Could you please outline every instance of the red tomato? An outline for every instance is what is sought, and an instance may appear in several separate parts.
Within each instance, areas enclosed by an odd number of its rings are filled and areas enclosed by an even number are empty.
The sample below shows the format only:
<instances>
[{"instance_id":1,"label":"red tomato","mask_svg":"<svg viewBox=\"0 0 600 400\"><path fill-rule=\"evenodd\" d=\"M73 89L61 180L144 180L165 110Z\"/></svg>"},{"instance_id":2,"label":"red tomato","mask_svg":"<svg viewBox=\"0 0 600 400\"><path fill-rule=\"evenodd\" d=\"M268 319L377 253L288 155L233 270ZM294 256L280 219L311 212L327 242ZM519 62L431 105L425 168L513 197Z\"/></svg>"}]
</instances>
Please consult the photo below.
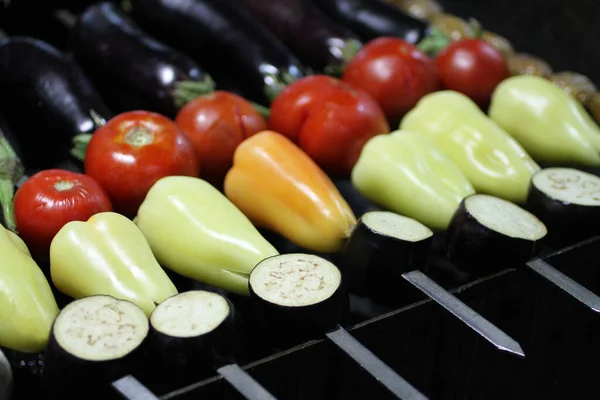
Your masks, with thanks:
<instances>
[{"instance_id":1,"label":"red tomato","mask_svg":"<svg viewBox=\"0 0 600 400\"><path fill-rule=\"evenodd\" d=\"M483 40L475 39L462 39L451 44L436 56L436 63L442 83L445 88L463 93L481 106L485 106L490 100L496 86L510 75L506 62L502 54L494 47Z\"/></svg>"},{"instance_id":2,"label":"red tomato","mask_svg":"<svg viewBox=\"0 0 600 400\"><path fill-rule=\"evenodd\" d=\"M108 196L96 180L89 176L61 169L52 169L39 172L30 177L17 191L14 198L14 207L17 230L20 236L26 243L32 253L45 260L47 259L51 242L58 231L67 223L71 221L86 221L96 213L112 211L111 204Z\"/></svg>"},{"instance_id":3,"label":"red tomato","mask_svg":"<svg viewBox=\"0 0 600 400\"><path fill-rule=\"evenodd\" d=\"M434 61L416 47L401 39L389 37L381 37L366 44L350 61L345 68L342 79L356 87L363 89L373 97L381 107L390 121L394 124L398 123L404 114L414 107L421 97L438 89L439 84Z\"/></svg>"},{"instance_id":4,"label":"red tomato","mask_svg":"<svg viewBox=\"0 0 600 400\"><path fill-rule=\"evenodd\" d=\"M109 121L94 133L86 151L85 160L85 172L96 179L108 194L116 211L130 217L135 216L148 191L156 181L163 177L172 175L199 176L200 164L191 139L177 127L173 121L159 114L145 111L133 111L120 114Z\"/></svg>"},{"instance_id":5,"label":"red tomato","mask_svg":"<svg viewBox=\"0 0 600 400\"><path fill-rule=\"evenodd\" d=\"M233 162L233 154L238 145L248 137L267 128L267 123L260 113L245 99L235 94L223 91L217 91L197 98L186 104L178 113L175 122L193 141L198 155L202 163L202 175L204 179L216 185L220 185Z\"/></svg>"},{"instance_id":6,"label":"red tomato","mask_svg":"<svg viewBox=\"0 0 600 400\"><path fill-rule=\"evenodd\" d=\"M280 133L295 141L327 173L338 176L348 176L357 160L364 145L369 139L378 134L389 133L390 129L383 112L374 100L364 91L356 89L341 81L324 75L313 75L299 80L286 87L276 98L272 104L269 125L270 129Z\"/></svg>"}]
</instances>

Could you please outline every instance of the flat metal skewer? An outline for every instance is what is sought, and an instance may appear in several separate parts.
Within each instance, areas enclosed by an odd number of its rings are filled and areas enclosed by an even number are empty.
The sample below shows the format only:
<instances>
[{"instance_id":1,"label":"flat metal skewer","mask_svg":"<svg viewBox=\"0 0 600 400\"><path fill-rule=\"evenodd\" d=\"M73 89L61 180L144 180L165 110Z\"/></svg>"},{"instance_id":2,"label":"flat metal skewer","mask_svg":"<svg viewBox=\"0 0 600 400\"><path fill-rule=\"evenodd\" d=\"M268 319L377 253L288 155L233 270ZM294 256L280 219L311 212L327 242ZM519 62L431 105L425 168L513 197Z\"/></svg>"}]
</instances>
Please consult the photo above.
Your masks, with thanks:
<instances>
[{"instance_id":1,"label":"flat metal skewer","mask_svg":"<svg viewBox=\"0 0 600 400\"><path fill-rule=\"evenodd\" d=\"M244 370L238 364L229 364L218 369L217 372L246 399L251 400L276 400L276 398L272 395Z\"/></svg>"},{"instance_id":2,"label":"flat metal skewer","mask_svg":"<svg viewBox=\"0 0 600 400\"><path fill-rule=\"evenodd\" d=\"M137 379L130 375L128 375L112 383L113 388L115 388L125 399L132 400L158 400L158 397L156 396L148 389L137 380Z\"/></svg>"}]
</instances>

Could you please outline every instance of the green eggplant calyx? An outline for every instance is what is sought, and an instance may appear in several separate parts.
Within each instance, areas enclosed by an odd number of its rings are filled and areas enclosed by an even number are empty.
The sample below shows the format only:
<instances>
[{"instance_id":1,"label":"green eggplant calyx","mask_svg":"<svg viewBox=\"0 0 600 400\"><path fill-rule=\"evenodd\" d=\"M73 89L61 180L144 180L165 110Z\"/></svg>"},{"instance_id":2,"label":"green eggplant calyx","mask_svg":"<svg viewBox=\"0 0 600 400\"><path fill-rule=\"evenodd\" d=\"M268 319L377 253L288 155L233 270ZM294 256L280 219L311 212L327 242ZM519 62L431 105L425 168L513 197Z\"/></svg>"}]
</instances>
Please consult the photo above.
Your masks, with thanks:
<instances>
[{"instance_id":1,"label":"green eggplant calyx","mask_svg":"<svg viewBox=\"0 0 600 400\"><path fill-rule=\"evenodd\" d=\"M54 184L54 188L59 192L69 190L73 188L74 186L74 184L70 181L59 181Z\"/></svg>"},{"instance_id":2,"label":"green eggplant calyx","mask_svg":"<svg viewBox=\"0 0 600 400\"><path fill-rule=\"evenodd\" d=\"M16 153L8 141L0 130L0 204L2 208L6 228L14 232L16 231L16 224L14 212L14 188L16 184L24 175L24 168Z\"/></svg>"},{"instance_id":3,"label":"green eggplant calyx","mask_svg":"<svg viewBox=\"0 0 600 400\"><path fill-rule=\"evenodd\" d=\"M90 141L92 137L92 134L86 133L85 134L81 134L74 137L72 141L73 147L70 152L73 157L82 162L85 160L85 154Z\"/></svg>"},{"instance_id":4,"label":"green eggplant calyx","mask_svg":"<svg viewBox=\"0 0 600 400\"><path fill-rule=\"evenodd\" d=\"M428 35L417 44L417 48L429 55L429 56L434 57L445 48L453 42L448 36L444 34L442 30L434 26L430 26L429 35Z\"/></svg>"},{"instance_id":5,"label":"green eggplant calyx","mask_svg":"<svg viewBox=\"0 0 600 400\"><path fill-rule=\"evenodd\" d=\"M470 19L469 17L468 24L470 28L471 28L469 33L467 35L468 38L479 39L483 36L484 30L480 22L476 19L471 17Z\"/></svg>"},{"instance_id":6,"label":"green eggplant calyx","mask_svg":"<svg viewBox=\"0 0 600 400\"><path fill-rule=\"evenodd\" d=\"M126 133L124 138L126 143L134 147L138 147L138 148L146 146L154 142L154 133L149 129L143 126L132 126Z\"/></svg>"},{"instance_id":7,"label":"green eggplant calyx","mask_svg":"<svg viewBox=\"0 0 600 400\"><path fill-rule=\"evenodd\" d=\"M200 96L215 91L216 85L212 78L208 75L206 75L202 81L180 81L175 83L175 88L173 93L175 101L175 105L179 108L181 108L191 101Z\"/></svg>"},{"instance_id":8,"label":"green eggplant calyx","mask_svg":"<svg viewBox=\"0 0 600 400\"><path fill-rule=\"evenodd\" d=\"M264 91L266 96L272 103L279 94L282 91L290 84L296 81L298 78L286 72L281 73L267 73L264 78L265 86Z\"/></svg>"}]
</instances>

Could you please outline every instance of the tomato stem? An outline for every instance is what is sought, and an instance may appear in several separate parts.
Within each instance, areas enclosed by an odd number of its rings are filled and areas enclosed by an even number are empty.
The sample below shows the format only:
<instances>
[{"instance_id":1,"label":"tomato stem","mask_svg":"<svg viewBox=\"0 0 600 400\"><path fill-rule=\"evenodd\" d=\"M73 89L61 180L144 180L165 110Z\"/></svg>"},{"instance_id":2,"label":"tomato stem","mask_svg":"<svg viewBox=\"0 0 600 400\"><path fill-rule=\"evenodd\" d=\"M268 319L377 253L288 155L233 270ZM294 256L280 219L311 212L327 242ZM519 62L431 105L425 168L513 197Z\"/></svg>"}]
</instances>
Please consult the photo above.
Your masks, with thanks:
<instances>
[{"instance_id":1,"label":"tomato stem","mask_svg":"<svg viewBox=\"0 0 600 400\"><path fill-rule=\"evenodd\" d=\"M328 65L324 68L324 73L335 77L341 77L344 71L346 64L359 52L362 47L362 43L354 39L351 39L343 41L342 45L335 45L331 44L329 48L333 51L334 49L341 54L341 62L336 64Z\"/></svg>"},{"instance_id":2,"label":"tomato stem","mask_svg":"<svg viewBox=\"0 0 600 400\"><path fill-rule=\"evenodd\" d=\"M264 118L268 119L270 116L270 108L266 107L254 102L250 102L257 112L261 114Z\"/></svg>"},{"instance_id":3,"label":"tomato stem","mask_svg":"<svg viewBox=\"0 0 600 400\"><path fill-rule=\"evenodd\" d=\"M446 47L452 42L450 38L445 35L438 27L432 26L430 29L430 34L418 43L417 46L420 50L432 57L434 57L442 50Z\"/></svg>"},{"instance_id":4,"label":"tomato stem","mask_svg":"<svg viewBox=\"0 0 600 400\"><path fill-rule=\"evenodd\" d=\"M73 147L70 152L72 156L82 162L84 162L85 158L85 154L90 141L92 137L92 134L86 134L81 134L74 137L72 141L73 143Z\"/></svg>"},{"instance_id":5,"label":"tomato stem","mask_svg":"<svg viewBox=\"0 0 600 400\"><path fill-rule=\"evenodd\" d=\"M175 83L175 89L173 94L175 99L175 105L179 108L181 108L191 101L200 96L215 91L215 83L209 75L206 75L202 81L181 81Z\"/></svg>"},{"instance_id":6,"label":"tomato stem","mask_svg":"<svg viewBox=\"0 0 600 400\"><path fill-rule=\"evenodd\" d=\"M296 77L286 72L280 74L274 73L270 73L265 76L265 82L264 93L270 102L274 101L274 100L279 94L282 91L290 84L296 81L297 79Z\"/></svg>"},{"instance_id":7,"label":"tomato stem","mask_svg":"<svg viewBox=\"0 0 600 400\"><path fill-rule=\"evenodd\" d=\"M149 129L143 126L134 126L129 129L125 135L125 141L130 145L136 147L142 147L153 143L154 139L154 133Z\"/></svg>"},{"instance_id":8,"label":"tomato stem","mask_svg":"<svg viewBox=\"0 0 600 400\"><path fill-rule=\"evenodd\" d=\"M14 210L14 190L16 183L24 176L24 168L16 153L0 129L0 204L2 208L3 215L6 228L16 233L16 224Z\"/></svg>"}]
</instances>

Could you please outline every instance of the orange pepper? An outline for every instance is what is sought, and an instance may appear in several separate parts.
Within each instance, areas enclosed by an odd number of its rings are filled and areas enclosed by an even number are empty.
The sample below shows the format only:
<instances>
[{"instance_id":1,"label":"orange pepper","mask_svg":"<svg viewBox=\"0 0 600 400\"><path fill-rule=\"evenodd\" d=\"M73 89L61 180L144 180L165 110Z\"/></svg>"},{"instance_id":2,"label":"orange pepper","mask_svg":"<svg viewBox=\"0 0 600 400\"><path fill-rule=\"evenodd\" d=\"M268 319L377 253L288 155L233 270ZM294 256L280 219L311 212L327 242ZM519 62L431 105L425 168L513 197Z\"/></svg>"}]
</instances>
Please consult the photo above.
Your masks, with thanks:
<instances>
[{"instance_id":1,"label":"orange pepper","mask_svg":"<svg viewBox=\"0 0 600 400\"><path fill-rule=\"evenodd\" d=\"M274 131L262 131L247 139L238 146L234 154L233 166L226 176L224 186L226 196L257 226L277 232L293 243L306 249L318 252L336 252L341 248L356 223L356 218L348 205L330 179L310 157L286 137Z\"/></svg>"}]
</instances>

